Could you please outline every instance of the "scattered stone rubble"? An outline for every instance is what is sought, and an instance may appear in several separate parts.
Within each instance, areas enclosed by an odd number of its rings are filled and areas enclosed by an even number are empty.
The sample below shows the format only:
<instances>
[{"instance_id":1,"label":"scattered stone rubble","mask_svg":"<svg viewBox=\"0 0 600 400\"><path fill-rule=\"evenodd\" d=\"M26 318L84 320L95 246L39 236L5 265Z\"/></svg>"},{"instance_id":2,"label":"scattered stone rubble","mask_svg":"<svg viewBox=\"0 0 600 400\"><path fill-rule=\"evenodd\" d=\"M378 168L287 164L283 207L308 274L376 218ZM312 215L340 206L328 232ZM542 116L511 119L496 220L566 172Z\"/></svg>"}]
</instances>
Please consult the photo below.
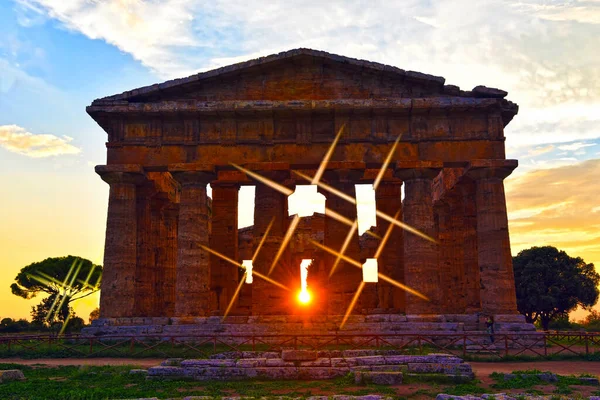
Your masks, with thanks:
<instances>
[{"instance_id":1,"label":"scattered stone rubble","mask_svg":"<svg viewBox=\"0 0 600 400\"><path fill-rule=\"evenodd\" d=\"M4 383L6 382L19 380L20 381L25 380L25 376L21 370L0 370L0 383Z\"/></svg>"},{"instance_id":2,"label":"scattered stone rubble","mask_svg":"<svg viewBox=\"0 0 600 400\"><path fill-rule=\"evenodd\" d=\"M421 356L401 355L394 351L361 350L331 351L283 350L279 352L232 352L220 354L208 359L194 359L188 360L168 359L159 366L148 369L148 379L232 380L253 378L299 380L330 379L353 373L356 383L369 382L381 384L400 384L404 376L416 376L423 374L452 378L462 381L470 380L474 377L471 367L460 358L447 354L432 354Z\"/></svg>"}]
</instances>

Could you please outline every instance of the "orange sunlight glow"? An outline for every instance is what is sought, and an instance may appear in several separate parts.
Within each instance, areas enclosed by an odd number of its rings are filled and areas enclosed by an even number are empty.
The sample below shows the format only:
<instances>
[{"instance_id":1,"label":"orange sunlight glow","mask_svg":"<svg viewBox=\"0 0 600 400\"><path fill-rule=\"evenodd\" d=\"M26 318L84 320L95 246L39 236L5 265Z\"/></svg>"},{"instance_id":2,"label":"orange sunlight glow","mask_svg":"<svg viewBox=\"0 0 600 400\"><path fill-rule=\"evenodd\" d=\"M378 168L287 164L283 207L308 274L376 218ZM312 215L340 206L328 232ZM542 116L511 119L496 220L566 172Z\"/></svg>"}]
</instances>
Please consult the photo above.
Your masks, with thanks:
<instances>
[{"instance_id":1,"label":"orange sunlight glow","mask_svg":"<svg viewBox=\"0 0 600 400\"><path fill-rule=\"evenodd\" d=\"M304 305L308 305L311 301L312 300L312 296L308 290L306 289L301 289L303 290L299 291L297 298L300 304Z\"/></svg>"}]
</instances>

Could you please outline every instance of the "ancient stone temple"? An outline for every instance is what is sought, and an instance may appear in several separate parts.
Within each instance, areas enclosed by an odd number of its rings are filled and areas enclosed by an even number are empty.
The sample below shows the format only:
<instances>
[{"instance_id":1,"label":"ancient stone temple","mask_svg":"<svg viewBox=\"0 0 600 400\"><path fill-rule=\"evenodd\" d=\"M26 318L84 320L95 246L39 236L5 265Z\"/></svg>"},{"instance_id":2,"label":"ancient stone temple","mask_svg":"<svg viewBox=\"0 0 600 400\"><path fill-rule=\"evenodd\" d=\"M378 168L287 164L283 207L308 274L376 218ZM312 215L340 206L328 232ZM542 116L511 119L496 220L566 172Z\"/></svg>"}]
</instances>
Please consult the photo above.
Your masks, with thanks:
<instances>
[{"instance_id":1,"label":"ancient stone temple","mask_svg":"<svg viewBox=\"0 0 600 400\"><path fill-rule=\"evenodd\" d=\"M297 49L98 99L86 111L107 133L107 162L95 170L110 187L100 311L101 317L93 329L111 331L127 327L153 326L153 332L167 332L212 321L216 324L247 323L267 333L273 321L288 321L283 317L300 315L318 332L318 323L337 321L346 311L364 277L360 265L375 254L394 217L423 235L412 233L395 225L377 259L378 273L388 278L366 283L349 320L358 331L362 322L389 323L382 330L412 329L410 323L430 323L418 329L454 331L481 329L479 315L494 315L503 329L532 329L517 312L503 181L517 165L517 161L505 159L504 128L518 112L518 106L505 99L506 91L479 86L467 91L445 83L444 78L308 49ZM314 177L339 131L340 137L320 179L319 192L326 197L326 215L300 218L291 241L280 251L287 231L295 219L288 214L287 197L297 186L310 184L303 176ZM366 240L359 241L358 231L349 235L358 207L339 193L354 197L356 184L372 184L383 167L383 177L376 187L377 226ZM255 185L254 227L242 234L238 229L238 194L241 185ZM315 301L302 307L295 299L300 286L300 262L311 259L307 280ZM262 241L262 246L252 263L253 283L243 283L244 269L234 264L250 260ZM342 262L326 248L339 252L346 246ZM420 293L422 297L404 291L395 281ZM229 319L220 319L234 297ZM388 165L385 160L400 137ZM212 189L212 202L207 196L208 184ZM257 273L281 284L275 286Z\"/></svg>"}]
</instances>

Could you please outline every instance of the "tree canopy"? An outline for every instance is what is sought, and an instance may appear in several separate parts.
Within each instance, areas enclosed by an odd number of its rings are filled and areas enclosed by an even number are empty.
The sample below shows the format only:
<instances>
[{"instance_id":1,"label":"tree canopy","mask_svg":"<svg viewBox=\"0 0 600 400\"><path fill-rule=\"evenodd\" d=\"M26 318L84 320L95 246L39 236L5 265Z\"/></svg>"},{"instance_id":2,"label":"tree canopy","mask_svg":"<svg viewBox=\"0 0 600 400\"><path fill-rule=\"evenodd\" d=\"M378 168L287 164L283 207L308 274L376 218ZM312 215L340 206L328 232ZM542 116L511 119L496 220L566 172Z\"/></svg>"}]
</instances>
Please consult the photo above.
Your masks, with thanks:
<instances>
[{"instance_id":1,"label":"tree canopy","mask_svg":"<svg viewBox=\"0 0 600 400\"><path fill-rule=\"evenodd\" d=\"M521 251L513 259L518 311L526 316L527 321L532 323L539 319L543 328L547 331L549 322L554 318L569 312L580 306L587 309L595 305L598 300L599 294L598 285L600 281L600 276L595 270L593 264L587 263L580 257L571 257L565 252L550 246L534 247Z\"/></svg>"},{"instance_id":2,"label":"tree canopy","mask_svg":"<svg viewBox=\"0 0 600 400\"><path fill-rule=\"evenodd\" d=\"M48 294L52 302L56 301L56 307L61 320L65 320L69 313L69 303L89 295L98 290L98 286L102 273L102 267L94 264L89 260L70 255L65 257L48 258L42 261L33 263L22 268L15 278L15 282L11 286L12 293L29 300L42 292Z\"/></svg>"}]
</instances>

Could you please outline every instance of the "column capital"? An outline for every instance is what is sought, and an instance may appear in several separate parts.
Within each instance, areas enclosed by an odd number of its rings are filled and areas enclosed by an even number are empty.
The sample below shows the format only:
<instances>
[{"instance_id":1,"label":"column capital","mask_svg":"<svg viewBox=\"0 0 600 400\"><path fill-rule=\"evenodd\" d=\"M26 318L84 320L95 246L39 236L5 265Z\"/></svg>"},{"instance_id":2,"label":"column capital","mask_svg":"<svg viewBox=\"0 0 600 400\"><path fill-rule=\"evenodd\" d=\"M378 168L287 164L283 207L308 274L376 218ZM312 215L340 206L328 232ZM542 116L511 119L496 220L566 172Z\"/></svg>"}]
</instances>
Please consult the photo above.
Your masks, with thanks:
<instances>
[{"instance_id":1,"label":"column capital","mask_svg":"<svg viewBox=\"0 0 600 400\"><path fill-rule=\"evenodd\" d=\"M147 178L141 166L137 164L123 164L119 165L99 165L95 167L95 171L101 178L103 180L110 185L115 184L127 184L140 185L147 181Z\"/></svg>"},{"instance_id":2,"label":"column capital","mask_svg":"<svg viewBox=\"0 0 600 400\"><path fill-rule=\"evenodd\" d=\"M518 160L472 160L469 165L466 172L467 176L475 180L486 179L504 179L511 174L514 169L518 166Z\"/></svg>"},{"instance_id":3,"label":"column capital","mask_svg":"<svg viewBox=\"0 0 600 400\"><path fill-rule=\"evenodd\" d=\"M436 161L400 161L396 163L394 176L404 181L417 180L432 180L439 174L443 167L443 163Z\"/></svg>"},{"instance_id":4,"label":"column capital","mask_svg":"<svg viewBox=\"0 0 600 400\"><path fill-rule=\"evenodd\" d=\"M211 188L216 189L214 188L225 189L240 189L240 184L237 182L226 181L222 181L216 180L218 181L212 181L210 184Z\"/></svg>"}]
</instances>

